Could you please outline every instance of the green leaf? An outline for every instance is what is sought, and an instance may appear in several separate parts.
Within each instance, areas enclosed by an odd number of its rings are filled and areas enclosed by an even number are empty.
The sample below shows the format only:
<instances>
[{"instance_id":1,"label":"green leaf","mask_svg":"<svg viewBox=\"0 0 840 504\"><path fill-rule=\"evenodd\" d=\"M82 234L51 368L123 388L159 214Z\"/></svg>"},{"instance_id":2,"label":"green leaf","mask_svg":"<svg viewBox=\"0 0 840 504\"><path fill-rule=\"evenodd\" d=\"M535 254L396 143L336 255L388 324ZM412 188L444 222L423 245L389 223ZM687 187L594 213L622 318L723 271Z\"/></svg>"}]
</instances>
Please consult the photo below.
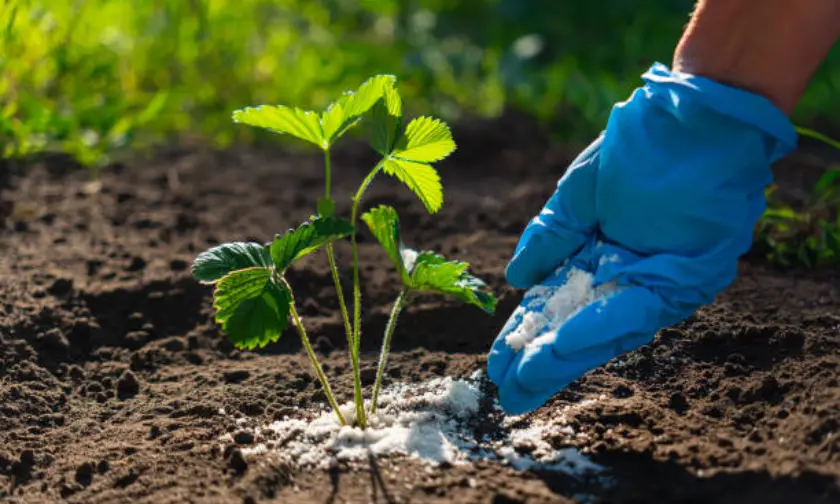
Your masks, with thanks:
<instances>
[{"instance_id":1,"label":"green leaf","mask_svg":"<svg viewBox=\"0 0 840 504\"><path fill-rule=\"evenodd\" d=\"M366 223L374 236L385 250L397 270L404 285L408 285L410 281L409 275L404 263L402 253L402 244L400 235L399 220L398 215L395 209L389 206L383 205L372 209L361 216L362 220Z\"/></svg>"},{"instance_id":2,"label":"green leaf","mask_svg":"<svg viewBox=\"0 0 840 504\"><path fill-rule=\"evenodd\" d=\"M263 105L256 107L249 107L234 111L233 120L237 123L245 124L266 129L281 134L289 134L296 137L314 144L322 148L326 147L324 136L321 125L320 117L317 113L296 108L287 107L282 105Z\"/></svg>"},{"instance_id":3,"label":"green leaf","mask_svg":"<svg viewBox=\"0 0 840 504\"><path fill-rule=\"evenodd\" d=\"M335 210L335 201L331 198L320 198L317 203L317 210L320 217L329 217L333 215Z\"/></svg>"},{"instance_id":4,"label":"green leaf","mask_svg":"<svg viewBox=\"0 0 840 504\"><path fill-rule=\"evenodd\" d=\"M382 97L385 90L396 86L396 77L392 75L378 75L369 79L360 86L349 98L345 107L345 117L349 120L359 117L368 112Z\"/></svg>"},{"instance_id":5,"label":"green leaf","mask_svg":"<svg viewBox=\"0 0 840 504\"><path fill-rule=\"evenodd\" d=\"M826 248L830 251L834 253L834 255L840 257L840 227L835 226L825 221L822 226L825 237Z\"/></svg>"},{"instance_id":6,"label":"green leaf","mask_svg":"<svg viewBox=\"0 0 840 504\"><path fill-rule=\"evenodd\" d=\"M271 268L254 267L233 272L222 278L215 287L213 305L216 310L215 320L237 348L244 349L262 348L268 344L277 341L287 325L291 301L291 295L286 286L273 280Z\"/></svg>"},{"instance_id":7,"label":"green leaf","mask_svg":"<svg viewBox=\"0 0 840 504\"><path fill-rule=\"evenodd\" d=\"M405 160L429 163L441 160L448 156L455 150L456 146L448 126L440 120L428 117L420 117L409 123L399 145L393 152L393 156Z\"/></svg>"},{"instance_id":8,"label":"green leaf","mask_svg":"<svg viewBox=\"0 0 840 504\"><path fill-rule=\"evenodd\" d=\"M324 140L328 146L343 135L346 131L357 123L382 97L386 90L394 90L396 85L396 78L392 75L377 75L367 80L354 92L348 92L325 110L320 119L322 126Z\"/></svg>"},{"instance_id":9,"label":"green leaf","mask_svg":"<svg viewBox=\"0 0 840 504\"><path fill-rule=\"evenodd\" d=\"M468 263L457 261L449 261L439 255L429 252L424 252L417 257L416 264L411 275L411 287L416 290L447 295L455 298L461 301L478 307L490 314L494 313L497 301L494 295L488 291L484 282L468 272Z\"/></svg>"},{"instance_id":10,"label":"green leaf","mask_svg":"<svg viewBox=\"0 0 840 504\"><path fill-rule=\"evenodd\" d=\"M270 247L270 252L273 263L278 270L283 271L295 261L304 256L316 250L325 244L353 234L354 228L347 220L334 217L316 217L294 230L290 230L282 235L277 235Z\"/></svg>"},{"instance_id":11,"label":"green leaf","mask_svg":"<svg viewBox=\"0 0 840 504\"><path fill-rule=\"evenodd\" d=\"M788 207L780 207L776 208L770 208L766 209L762 216L762 221L767 221L775 223L794 223L802 220L802 216L792 208Z\"/></svg>"},{"instance_id":12,"label":"green leaf","mask_svg":"<svg viewBox=\"0 0 840 504\"><path fill-rule=\"evenodd\" d=\"M331 140L336 138L350 126L345 127L345 105L350 95L344 95L338 100L329 105L322 114L320 120L323 132L324 139L331 144Z\"/></svg>"},{"instance_id":13,"label":"green leaf","mask_svg":"<svg viewBox=\"0 0 840 504\"><path fill-rule=\"evenodd\" d=\"M815 185L813 190L812 197L816 202L829 205L840 204L840 169L835 168L827 171L823 174Z\"/></svg>"},{"instance_id":14,"label":"green leaf","mask_svg":"<svg viewBox=\"0 0 840 504\"><path fill-rule=\"evenodd\" d=\"M251 267L268 267L272 265L271 257L267 246L256 243L233 242L220 245L203 252L195 259L191 270L194 277L200 282L208 284L214 283L226 275L233 271Z\"/></svg>"},{"instance_id":15,"label":"green leaf","mask_svg":"<svg viewBox=\"0 0 840 504\"><path fill-rule=\"evenodd\" d=\"M402 123L402 102L398 92L395 87L387 87L381 100L380 99L372 109L371 120L371 138L370 143L373 148L384 156L391 154L395 147L397 140L400 136L400 130Z\"/></svg>"},{"instance_id":16,"label":"green leaf","mask_svg":"<svg viewBox=\"0 0 840 504\"><path fill-rule=\"evenodd\" d=\"M427 210L431 213L439 211L443 204L443 188L437 171L430 164L409 161L400 159L388 158L383 164L383 171L387 174L396 177L420 198Z\"/></svg>"}]
</instances>

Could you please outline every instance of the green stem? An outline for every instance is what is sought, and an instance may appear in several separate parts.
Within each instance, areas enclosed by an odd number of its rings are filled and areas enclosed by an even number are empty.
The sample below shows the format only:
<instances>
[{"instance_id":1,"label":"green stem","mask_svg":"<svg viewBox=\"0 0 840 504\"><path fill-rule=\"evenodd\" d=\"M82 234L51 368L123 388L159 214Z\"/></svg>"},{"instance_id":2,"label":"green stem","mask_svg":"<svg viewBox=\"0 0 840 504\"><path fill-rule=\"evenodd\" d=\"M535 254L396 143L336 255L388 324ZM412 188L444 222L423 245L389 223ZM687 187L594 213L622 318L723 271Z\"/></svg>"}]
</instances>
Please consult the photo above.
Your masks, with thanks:
<instances>
[{"instance_id":1,"label":"green stem","mask_svg":"<svg viewBox=\"0 0 840 504\"><path fill-rule=\"evenodd\" d=\"M330 405L333 409L338 418L341 425L348 425L346 420L342 414L336 402L331 388L320 364L317 359L301 320L296 309L294 298L290 304L290 313L301 338L302 343L309 357L324 391L326 397Z\"/></svg>"},{"instance_id":2,"label":"green stem","mask_svg":"<svg viewBox=\"0 0 840 504\"><path fill-rule=\"evenodd\" d=\"M354 301L353 314L353 332L351 344L351 358L354 362L356 374L354 378L354 388L356 399L357 422L362 429L367 428L367 423L362 396L359 366L360 334L361 302L357 233L354 231L351 235L351 242L353 266L353 297ZM365 191L381 168L384 160L379 162L363 181L353 199L351 211L351 224L355 231L357 223L358 208Z\"/></svg>"},{"instance_id":3,"label":"green stem","mask_svg":"<svg viewBox=\"0 0 840 504\"><path fill-rule=\"evenodd\" d=\"M354 329L353 339L354 343L354 347L358 353L360 342L360 320L361 306L360 301L361 295L360 290L358 250L356 234L355 231L351 236L351 242L353 266L353 285L354 307L353 319ZM351 225L356 228L358 212L358 208L366 190L380 170L384 162L383 158L365 178L353 198L351 212Z\"/></svg>"},{"instance_id":4,"label":"green stem","mask_svg":"<svg viewBox=\"0 0 840 504\"><path fill-rule=\"evenodd\" d=\"M351 364L354 384L354 399L357 421L362 428L366 428L366 420L364 412L364 399L362 390L358 352L353 342L353 332L350 323L349 315L335 259L334 249L331 243L327 243L326 251L343 321ZM329 150L324 150L325 174L325 198L331 198L331 159Z\"/></svg>"},{"instance_id":5,"label":"green stem","mask_svg":"<svg viewBox=\"0 0 840 504\"><path fill-rule=\"evenodd\" d=\"M335 259L334 250L331 243L326 245L326 250L334 284L337 294L340 309L346 334L351 351L353 350L352 341L353 335L345 299Z\"/></svg>"},{"instance_id":6,"label":"green stem","mask_svg":"<svg viewBox=\"0 0 840 504\"><path fill-rule=\"evenodd\" d=\"M390 350L390 345L396 323L401 311L405 305L410 289L404 288L399 295L393 306L385 331L382 344L377 372L374 386L370 411L370 416L374 416L376 409L380 390Z\"/></svg>"},{"instance_id":7,"label":"green stem","mask_svg":"<svg viewBox=\"0 0 840 504\"><path fill-rule=\"evenodd\" d=\"M326 249L334 284L336 291L345 331L352 370L354 385L354 400L357 420L359 418L360 426L365 427L361 422L365 422L364 411L364 397L363 399L358 353L353 344L353 334L342 286L340 280L332 244L327 244Z\"/></svg>"},{"instance_id":8,"label":"green stem","mask_svg":"<svg viewBox=\"0 0 840 504\"><path fill-rule=\"evenodd\" d=\"M330 152L327 148L324 151L325 179L325 195L324 197L328 199L331 198L331 159Z\"/></svg>"}]
</instances>

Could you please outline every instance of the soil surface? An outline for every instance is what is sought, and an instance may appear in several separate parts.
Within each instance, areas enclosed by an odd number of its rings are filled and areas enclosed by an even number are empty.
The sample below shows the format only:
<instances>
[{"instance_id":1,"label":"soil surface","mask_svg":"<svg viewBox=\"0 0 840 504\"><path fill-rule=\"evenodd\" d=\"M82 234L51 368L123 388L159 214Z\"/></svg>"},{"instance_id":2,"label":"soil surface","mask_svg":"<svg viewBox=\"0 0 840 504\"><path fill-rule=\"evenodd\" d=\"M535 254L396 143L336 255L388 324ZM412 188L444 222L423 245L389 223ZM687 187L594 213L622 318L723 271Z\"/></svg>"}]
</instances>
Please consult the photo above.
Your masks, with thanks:
<instances>
[{"instance_id":1,"label":"soil surface","mask_svg":"<svg viewBox=\"0 0 840 504\"><path fill-rule=\"evenodd\" d=\"M211 290L190 278L189 265L196 254L215 244L233 240L264 241L307 218L321 192L320 157L283 151L226 151L186 148L106 169L100 188L90 187L84 171L59 159L0 169L0 502L288 502L292 503L389 502L523 503L584 501L626 502L837 503L840 495L840 270L780 272L753 258L743 261L741 278L714 303L680 325L662 331L651 344L583 377L533 415L547 420L564 408L595 398L569 413L572 427L585 435L556 442L574 446L608 469L612 485L595 484L560 473L521 472L493 462L430 469L417 462L396 458L372 460L369 468L300 472L266 458L245 462L235 446L219 448L218 437L236 431L236 416L260 425L325 403L296 335L290 329L277 344L256 352L235 351L212 322ZM464 377L483 367L490 343L522 295L504 284L503 268L526 221L538 211L575 151L549 143L526 121L506 120L469 124L455 130L460 150L440 166L448 200L439 216L429 217L413 195L387 178L378 178L365 201L394 205L401 214L405 242L465 259L501 296L497 317L437 298L422 299L407 309L395 334L388 380L414 382L446 375ZM345 340L326 262L317 254L289 274L306 323L341 401L352 398ZM385 318L397 291L384 253L369 239L362 241L361 254L364 282L364 382L370 385ZM349 194L374 158L355 145L335 154L335 194ZM811 157L793 157L783 171L789 179L808 184L823 167ZM347 247L340 246L337 252L347 265ZM247 435L235 441L248 446Z\"/></svg>"}]
</instances>

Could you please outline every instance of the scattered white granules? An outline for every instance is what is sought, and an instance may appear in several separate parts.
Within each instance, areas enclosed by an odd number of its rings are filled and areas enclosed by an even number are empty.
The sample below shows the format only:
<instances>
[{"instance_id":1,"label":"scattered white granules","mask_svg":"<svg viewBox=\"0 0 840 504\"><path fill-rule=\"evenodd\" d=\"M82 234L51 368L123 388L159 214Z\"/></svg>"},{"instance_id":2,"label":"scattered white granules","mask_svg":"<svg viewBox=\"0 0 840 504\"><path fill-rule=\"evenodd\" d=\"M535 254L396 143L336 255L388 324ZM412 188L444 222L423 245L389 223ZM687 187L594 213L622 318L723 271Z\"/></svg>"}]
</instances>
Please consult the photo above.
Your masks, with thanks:
<instances>
[{"instance_id":1,"label":"scattered white granules","mask_svg":"<svg viewBox=\"0 0 840 504\"><path fill-rule=\"evenodd\" d=\"M256 440L257 445L241 448L245 458L274 456L295 467L326 469L340 461L350 464L366 461L370 456L381 457L387 456L408 457L433 465L447 464L466 465L478 460L489 460L508 465L518 470L562 471L574 476L597 475L605 469L591 462L573 448L555 449L551 443L559 438L576 439L575 431L567 424L565 411L592 403L580 403L558 412L549 420L530 421L524 416L502 417L498 403L494 402L490 412L479 413L479 405L482 396L478 373L466 381L446 377L415 385L397 384L384 389L380 397L380 407L366 430L340 425L333 412L327 410L312 420L286 418L265 426L250 429ZM351 402L340 408L349 422L353 418L354 408ZM487 425L476 433L476 423L492 421L495 417L496 426L488 433ZM229 443L234 439L229 433L219 440Z\"/></svg>"},{"instance_id":2,"label":"scattered white granules","mask_svg":"<svg viewBox=\"0 0 840 504\"><path fill-rule=\"evenodd\" d=\"M513 316L521 316L522 320L516 328L505 337L506 343L517 352L528 343L533 340L536 334L540 333L543 328L549 323L549 319L540 312L529 312L519 306Z\"/></svg>"},{"instance_id":3,"label":"scattered white granules","mask_svg":"<svg viewBox=\"0 0 840 504\"><path fill-rule=\"evenodd\" d=\"M505 336L505 341L515 352L527 347L535 348L551 342L556 331L568 320L584 308L596 302L606 303L606 297L617 290L614 282L593 287L593 274L577 268L570 268L565 284L558 286L550 286L540 285L533 287L526 292L522 303L512 316L521 319L514 330ZM607 258L611 262L618 262L618 256Z\"/></svg>"}]
</instances>

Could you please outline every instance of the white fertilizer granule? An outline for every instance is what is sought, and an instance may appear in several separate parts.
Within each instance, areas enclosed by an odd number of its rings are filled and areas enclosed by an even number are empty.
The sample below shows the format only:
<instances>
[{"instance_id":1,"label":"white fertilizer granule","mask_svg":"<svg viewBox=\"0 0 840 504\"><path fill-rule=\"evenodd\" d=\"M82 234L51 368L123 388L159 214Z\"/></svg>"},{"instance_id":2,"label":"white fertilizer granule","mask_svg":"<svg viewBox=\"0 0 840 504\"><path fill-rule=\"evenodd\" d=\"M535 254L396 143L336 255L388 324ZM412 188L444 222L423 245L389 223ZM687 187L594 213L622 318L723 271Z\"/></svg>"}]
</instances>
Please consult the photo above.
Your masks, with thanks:
<instances>
[{"instance_id":1,"label":"white fertilizer granule","mask_svg":"<svg viewBox=\"0 0 840 504\"><path fill-rule=\"evenodd\" d=\"M333 412L327 411L310 420L287 418L265 426L250 428L257 444L241 449L246 458L272 455L295 467L326 469L340 461L350 463L365 461L371 456L399 456L412 458L433 465L443 464L464 465L479 460L497 461L519 470L561 471L573 476L598 475L605 469L588 460L573 447L555 449L551 443L559 438L574 439L579 438L565 420L569 409L585 407L596 401L580 403L557 413L551 420L531 421L524 417L509 417L499 420L501 410L496 402L491 411L479 413L479 405L482 395L478 379L458 380L446 377L415 385L397 384L383 390L379 407L367 430L339 425ZM476 434L476 423L489 421L496 417L496 426L490 434ZM341 408L346 418L351 421L354 405L348 404ZM219 440L229 444L233 437L227 433Z\"/></svg>"},{"instance_id":2,"label":"white fertilizer granule","mask_svg":"<svg viewBox=\"0 0 840 504\"><path fill-rule=\"evenodd\" d=\"M522 303L512 316L521 319L516 328L505 336L505 341L515 352L527 348L535 348L552 341L555 333L564 323L584 308L596 302L606 303L606 297L616 291L616 284L610 283L593 287L593 274L577 268L570 268L566 283L560 286L546 286L540 285L533 287L526 292ZM618 261L617 257L608 259L612 262Z\"/></svg>"}]
</instances>

